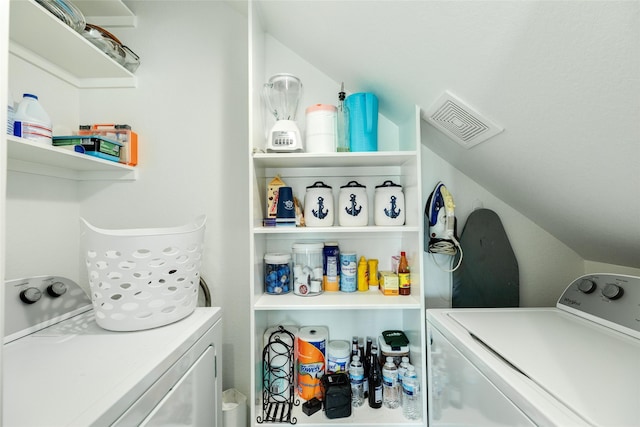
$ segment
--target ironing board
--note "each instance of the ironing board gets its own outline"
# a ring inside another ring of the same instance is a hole
[[[500,219],[496,213],[488,209],[476,209],[469,217],[461,234],[459,242],[464,254],[463,260],[459,268],[453,272],[452,307],[456,308],[503,307],[519,307],[519,274],[518,263]],[[458,262],[459,252],[454,260],[454,265]]]

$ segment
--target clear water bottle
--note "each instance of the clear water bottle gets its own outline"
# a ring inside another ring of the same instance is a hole
[[[350,364],[349,369],[349,375],[352,393],[352,407],[361,407],[364,403],[364,370],[363,365],[360,361],[360,357],[358,355],[354,355]]]
[[[403,392],[402,397],[403,401],[402,406],[403,414],[406,419],[413,420],[417,420],[421,418],[421,401],[420,384],[414,365],[408,365],[406,374],[403,379]]]
[[[409,359],[406,355],[401,358],[401,362],[398,368],[398,385],[401,392],[402,392],[402,387],[403,379],[406,374],[407,368],[409,365]],[[401,400],[401,405],[402,403],[402,398]]]
[[[383,405],[388,408],[393,409],[400,406],[400,391],[398,387],[398,370],[393,360],[393,357],[387,357],[386,362],[382,368],[383,388]]]

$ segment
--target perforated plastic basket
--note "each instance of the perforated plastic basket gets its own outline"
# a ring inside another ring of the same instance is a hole
[[[168,324],[184,318],[193,312],[197,303],[206,217],[201,215],[192,223],[183,226],[171,228],[113,230],[96,228],[83,218],[81,235],[84,259],[86,264],[92,299],[97,324],[105,329],[115,331],[131,331],[148,329]]]

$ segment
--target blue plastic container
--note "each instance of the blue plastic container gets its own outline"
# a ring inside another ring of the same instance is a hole
[[[378,100],[375,94],[371,93],[355,93],[346,98],[345,103],[349,111],[350,149],[353,152],[360,152],[377,151],[378,143]]]

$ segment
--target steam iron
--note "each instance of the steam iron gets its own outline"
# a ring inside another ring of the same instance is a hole
[[[428,199],[425,208],[425,223],[425,234],[425,249],[428,253],[455,256],[458,251],[462,252],[456,236],[456,220],[454,211],[455,205],[451,194],[442,182],[438,182]],[[462,257],[461,255],[456,266],[453,270],[445,270],[449,272],[454,271],[459,267]]]

